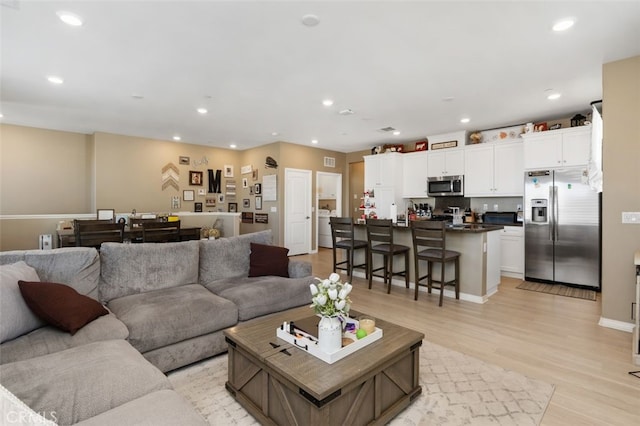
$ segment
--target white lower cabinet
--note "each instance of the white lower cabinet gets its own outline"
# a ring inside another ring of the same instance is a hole
[[[501,265],[500,267],[502,275],[517,278],[524,279],[524,231],[523,227],[517,226],[505,226],[500,235],[501,245]]]
[[[318,246],[321,247],[330,248],[333,246],[332,241],[330,223],[330,217],[326,216],[318,216]]]

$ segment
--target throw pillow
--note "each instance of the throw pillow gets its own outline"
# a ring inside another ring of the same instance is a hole
[[[46,324],[30,310],[26,304],[20,292],[18,285],[19,280],[39,281],[40,279],[35,269],[28,265],[23,261],[15,263],[0,266],[0,343],[10,340],[30,332]]]
[[[23,297],[29,307],[37,315],[48,323],[73,335],[85,325],[99,317],[108,313],[104,306],[97,301],[87,296],[79,294],[76,290],[64,284],[42,282],[28,282],[20,280],[18,284]]]
[[[266,276],[276,276],[289,277],[288,270],[289,259],[288,254],[289,249],[281,247],[255,243],[251,243],[250,264],[249,277]]]

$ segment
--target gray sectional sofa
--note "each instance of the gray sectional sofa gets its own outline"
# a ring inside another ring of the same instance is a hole
[[[2,309],[16,319],[2,324],[2,337],[7,339],[0,344],[0,395],[3,411],[0,423],[8,418],[4,411],[14,396],[38,414],[62,424],[110,425],[114,424],[197,425],[206,423],[185,400],[174,391],[164,373],[226,351],[223,330],[242,321],[309,303],[309,285],[313,280],[310,263],[290,259],[288,269],[289,277],[271,276],[249,277],[250,243],[272,244],[271,230],[229,238],[161,244],[103,244],[99,253],[91,248],[69,248],[46,251],[32,250],[0,253],[0,265],[17,265],[21,262],[34,269],[40,280],[65,284],[105,305],[109,313],[90,322],[73,335],[32,319],[20,320],[22,314],[27,315],[19,299],[19,290],[0,283]]]

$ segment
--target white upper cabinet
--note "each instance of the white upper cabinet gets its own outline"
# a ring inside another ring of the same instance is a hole
[[[403,161],[403,154],[397,153],[386,153],[376,155],[364,156],[365,166],[365,191],[374,191],[375,202],[376,206],[376,212],[379,218],[389,218],[390,207],[393,202],[398,206],[402,205]]]
[[[524,140],[524,160],[525,169],[533,169],[551,167],[584,166],[588,163],[590,154],[591,134],[591,126],[577,127],[525,134],[522,136]]]
[[[521,141],[501,144],[483,144],[467,146],[465,151],[465,190],[465,196],[472,197],[495,196],[523,196],[523,146]]]
[[[443,150],[429,152],[427,169],[428,177],[451,176],[464,174],[465,153],[463,149],[441,149]]]
[[[403,192],[402,194],[404,198],[423,198],[427,197],[428,159],[428,151],[420,151],[403,154],[403,165],[402,169],[403,173],[403,184],[402,186]]]

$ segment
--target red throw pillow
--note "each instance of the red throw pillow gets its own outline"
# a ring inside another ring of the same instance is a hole
[[[288,265],[289,261],[288,254],[289,249],[276,246],[251,243],[250,264],[249,277],[266,276],[276,276],[289,277],[288,270]]]
[[[75,289],[63,284],[43,282],[28,282],[20,280],[18,284],[22,295],[28,307],[39,317],[48,323],[73,335],[85,325],[99,317],[108,313],[104,306],[97,301],[87,296],[79,294]]]

